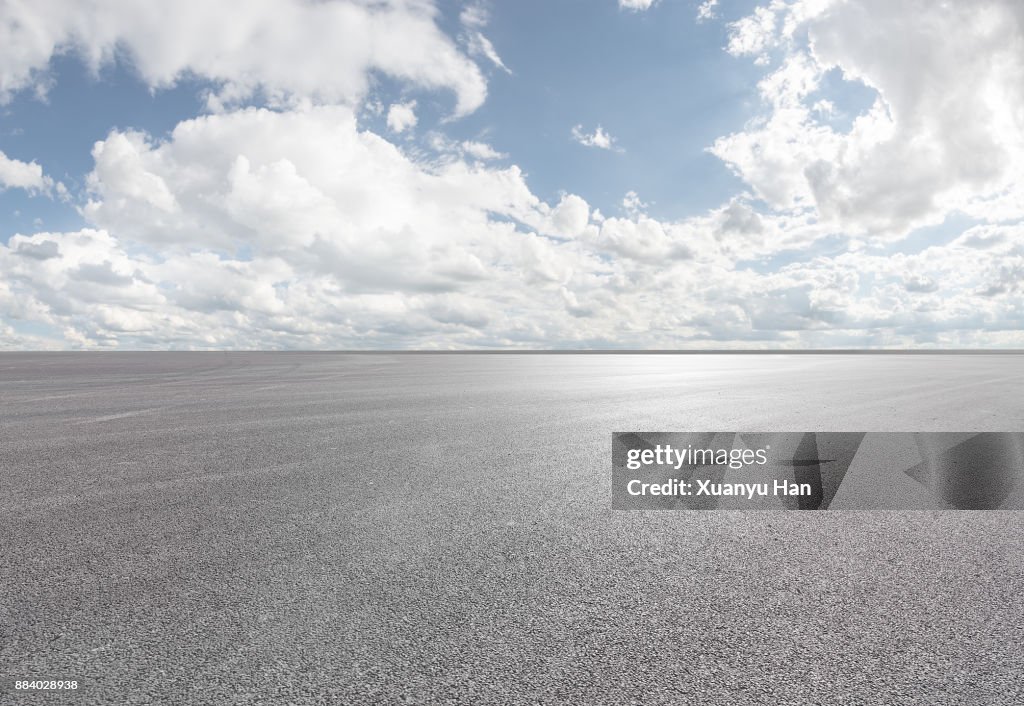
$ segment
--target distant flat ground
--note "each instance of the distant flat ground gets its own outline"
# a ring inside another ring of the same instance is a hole
[[[0,354],[0,676],[79,679],[75,703],[467,703],[1024,704],[1024,525],[1018,512],[778,513],[610,511],[610,432],[620,430],[907,431],[1024,431],[1024,355],[424,355],[281,353],[71,354]],[[0,703],[56,703],[60,697],[6,693]]]

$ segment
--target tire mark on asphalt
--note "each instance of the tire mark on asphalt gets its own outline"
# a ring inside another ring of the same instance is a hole
[[[89,424],[115,420],[135,416],[147,414],[168,409],[165,407],[150,408],[120,413],[98,417],[79,420],[74,423],[78,424]]]

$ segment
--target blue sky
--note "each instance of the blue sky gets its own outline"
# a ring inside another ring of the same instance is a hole
[[[448,121],[452,108],[451,96],[410,87],[380,75],[375,98],[386,103],[406,97],[418,98],[420,126],[443,131],[454,139],[485,140],[525,170],[533,192],[550,201],[565,191],[578,191],[606,213],[614,213],[629,190],[642,194],[652,216],[678,218],[705,212],[743,188],[743,183],[706,149],[716,137],[738,129],[759,110],[756,81],[761,73],[747,61],[722,51],[729,38],[725,21],[695,22],[695,2],[666,3],[647,12],[624,13],[613,3],[532,1],[488,4],[490,19],[488,35],[512,74],[488,66],[488,102],[464,119]],[[51,85],[44,100],[24,91],[4,107],[0,123],[0,148],[10,157],[38,163],[76,192],[92,166],[91,147],[114,129],[138,129],[155,136],[166,135],[181,121],[203,112],[206,82],[185,77],[172,87],[151,89],[138,75],[129,56],[105,65],[95,74],[72,54],[55,57],[47,67]],[[9,225],[24,230],[40,217],[48,228],[68,228],[80,221],[68,206],[45,199],[27,201],[25,195],[6,190],[0,197]],[[579,123],[592,132],[599,124],[615,137],[619,151],[610,153],[583,147],[571,139],[571,128]],[[441,3],[439,24],[457,36],[461,2]],[[718,12],[740,18],[754,2],[729,3]],[[365,127],[386,132],[383,120],[366,116]]]
[[[702,212],[719,204],[743,186],[727,168],[704,150],[718,136],[739,128],[755,113],[759,101],[755,86],[757,74],[748,63],[725,53],[726,32],[722,22],[696,23],[694,3],[667,3],[648,12],[623,14],[613,3],[535,1],[492,5],[491,39],[514,74],[494,73],[487,105],[457,127],[464,138],[487,134],[496,148],[513,156],[530,176],[530,185],[540,196],[551,199],[561,190],[577,190],[610,214],[628,190],[640,192],[658,217],[675,218]],[[600,124],[614,137],[621,152],[609,154],[583,148],[569,139],[571,127],[580,123],[590,132]]]
[[[0,338],[6,347],[271,348],[581,348],[1019,346],[1022,314],[1015,277],[1020,265],[1020,74],[1020,12],[1012,2],[956,3],[924,13],[916,2],[785,0],[702,3],[687,0],[518,2],[282,0],[276,11],[229,2],[215,8],[190,0],[172,18],[162,7],[93,1],[4,8],[5,71],[0,72],[0,269]],[[946,29],[959,31],[957,42],[935,43]]]

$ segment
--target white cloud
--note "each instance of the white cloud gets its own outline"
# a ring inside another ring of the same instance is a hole
[[[433,175],[396,154],[364,152],[351,157],[376,160],[396,177],[399,210],[417,188],[453,189],[444,211],[431,215],[422,203],[387,226],[386,203],[374,204],[351,231],[333,227],[325,213],[320,224],[303,218],[303,187],[293,180],[264,182],[241,207],[280,191],[286,192],[250,220],[228,203],[230,175],[220,173],[221,193],[210,192],[211,202],[222,214],[223,245],[249,248],[246,259],[205,248],[198,242],[168,242],[162,234],[140,243],[100,229],[13,237],[0,251],[0,330],[21,319],[44,323],[62,333],[65,345],[159,347],[446,347],[567,345],[805,347],[809,346],[1020,345],[1024,321],[1019,282],[1024,263],[1024,227],[979,226],[951,243],[911,255],[852,253],[807,259],[767,272],[737,266],[737,255],[724,256],[719,244],[730,232],[749,233],[773,227],[738,201],[707,218],[668,224],[641,214],[592,223],[584,200],[568,194],[553,208],[531,198],[514,169],[487,173],[460,168]],[[298,155],[294,174],[337,202],[359,177],[332,186]],[[486,213],[517,215],[567,239],[554,242]],[[279,126],[325,129],[332,120],[284,118]],[[311,229],[318,232],[310,249],[283,247]],[[174,195],[184,210],[198,207],[180,191]],[[373,194],[373,186],[349,196],[353,203]],[[274,223],[265,236],[253,230],[268,220]],[[171,160],[170,171],[186,170],[191,165]],[[453,241],[438,231],[448,227],[458,235]],[[473,204],[460,209],[458,196]],[[181,181],[163,173],[166,184]]]
[[[764,269],[762,258],[827,232],[810,218],[761,213],[743,196],[704,216],[669,223],[648,216],[638,195],[626,194],[627,217],[600,218],[579,195],[565,194],[552,206],[534,196],[517,167],[494,168],[454,157],[439,163],[418,162],[376,134],[358,129],[352,109],[337,106],[279,112],[253,108],[184,121],[165,140],[117,130],[97,145],[85,214],[94,226],[78,232],[15,235],[0,251],[0,329],[28,342],[15,328],[18,321],[35,321],[59,333],[63,346],[345,348],[350,347],[613,346],[654,347],[917,345],[1019,345],[1024,318],[1017,279],[1024,262],[1024,226],[979,226],[950,243],[911,256],[862,252],[800,259],[775,270]],[[36,349],[55,343],[32,340]]]
[[[634,11],[643,11],[652,7],[658,0],[618,0],[619,8]]]
[[[572,128],[571,133],[573,139],[577,142],[585,146],[608,150],[619,150],[615,145],[615,139],[603,129],[601,125],[597,126],[593,133],[586,133],[581,125],[577,125]]]
[[[415,127],[417,123],[417,117],[415,112],[416,106],[416,101],[409,101],[409,102],[391,105],[388,111],[386,120],[388,128],[396,133],[401,133],[408,129]]]
[[[727,49],[730,53],[737,56],[750,55],[759,55],[776,41],[777,16],[776,11],[778,4],[773,3],[769,6],[757,6],[752,14],[741,19],[731,25],[730,40]]]
[[[584,199],[573,193],[562,196],[558,205],[551,210],[551,234],[567,237],[578,237],[584,233],[589,223],[590,217],[590,207]]]
[[[717,141],[711,150],[724,160],[776,210],[811,209],[835,229],[882,238],[899,238],[915,227],[942,222],[955,209],[985,219],[1010,220],[1024,216],[1024,34],[1020,4],[1009,0],[934,4],[916,0],[860,0],[845,2],[805,0],[791,3],[774,2],[733,25],[729,50],[738,55],[767,56],[774,51],[782,58],[758,86],[769,110],[762,120]],[[831,105],[818,94],[826,74],[831,71],[876,91],[876,103],[843,132],[829,123]]]
[[[37,52],[22,29],[0,22],[0,34],[17,37],[22,55],[0,42],[5,90],[36,85],[59,36],[86,53],[98,47],[97,66],[120,40],[150,84],[162,85],[188,69],[223,82],[222,98],[252,90],[325,99],[273,103],[277,109],[235,108],[185,121],[164,138],[119,128],[96,144],[82,212],[89,226],[73,232],[18,234],[0,246],[0,346],[333,348],[526,346],[742,347],[1024,345],[1021,110],[1019,6],[988,0],[967,13],[961,3],[775,2],[733,27],[732,52],[771,63],[759,85],[766,113],[712,147],[750,187],[704,215],[673,221],[656,219],[636,192],[626,193],[620,217],[604,217],[579,194],[565,193],[549,204],[532,193],[522,172],[486,142],[425,135],[434,152],[404,140],[405,150],[356,122],[361,109],[385,115],[384,106],[358,105],[367,77],[347,83],[348,63],[325,81],[327,93],[303,88],[302,79],[278,76],[242,41],[269,11],[252,4],[238,26],[226,22],[228,57],[188,36],[180,46],[159,37],[145,40],[138,8],[107,26],[74,9],[39,28]],[[331,5],[288,2],[280,18],[302,36],[313,17],[329,29],[333,12],[406,18],[417,31],[462,57],[438,31],[427,2],[352,2]],[[906,254],[878,247],[919,224],[939,222],[955,208],[982,223],[937,245]],[[841,97],[821,95],[824,76],[834,70],[877,91],[879,100],[843,131],[832,122],[843,109]],[[472,106],[464,56],[444,70],[408,67],[395,75],[425,86],[452,89]],[[2,184],[44,191],[49,183],[38,165],[0,158]],[[359,71],[376,69],[381,49],[358,45],[376,25],[348,48]],[[576,125],[572,137],[589,146],[616,150],[615,140],[599,126],[591,133]],[[194,29],[221,10],[185,3],[181,26]],[[56,5],[4,7],[3,14],[46,17]],[[409,119],[395,105],[386,113],[391,131],[411,129]],[[271,49],[291,40],[283,28],[269,27]],[[487,19],[465,11],[462,26],[480,31]],[[88,6],[105,20],[114,5],[92,1]],[[39,337],[39,323],[60,339]],[[839,246],[815,246],[829,235]]]
[[[698,22],[708,21],[716,18],[716,14],[715,9],[718,4],[718,0],[706,0],[698,7],[697,16]]]
[[[11,283],[0,310],[9,317],[39,320],[61,331],[70,345],[102,346],[121,340],[137,345],[258,346],[263,345],[427,345],[442,341],[464,345],[480,340],[506,344],[518,335],[519,317],[506,312],[505,301],[537,321],[538,335],[559,335],[558,317],[574,317],[562,308],[560,289],[599,265],[597,256],[571,240],[587,227],[589,207],[579,196],[566,195],[552,208],[531,194],[517,168],[495,169],[456,160],[437,165],[418,164],[379,136],[358,129],[352,110],[337,106],[282,112],[253,109],[210,115],[181,123],[167,140],[157,141],[142,133],[114,131],[94,148],[95,167],[88,180],[91,197],[82,212],[96,227],[78,232],[16,236],[0,252],[0,279]],[[565,240],[561,244],[536,233],[541,231]]]
[[[634,191],[631,190],[627,192],[622,201],[622,206],[625,211],[631,215],[635,215],[645,210],[649,205],[641,200],[638,194]]]
[[[670,265],[673,260],[684,260],[693,258],[695,253],[686,242],[684,229],[672,224],[665,223],[641,214],[633,218],[609,218],[603,221],[599,230],[595,235],[595,241],[599,248],[625,258],[645,263]]]
[[[460,14],[460,21],[464,29],[461,38],[470,56],[479,56],[485,58],[495,66],[507,73],[512,74],[511,70],[506,66],[490,40],[483,34],[482,29],[489,23],[489,14],[483,5],[478,3],[466,6]]]
[[[86,0],[70,3],[63,0],[40,0],[30,3],[3,3],[0,7],[0,100],[23,88],[45,91],[49,61],[57,54],[78,53],[95,71],[124,55],[149,86],[166,88],[190,73],[219,85],[210,105],[222,108],[259,92],[276,102],[309,101],[356,103],[368,90],[368,71],[378,71],[426,88],[453,90],[458,114],[470,113],[484,101],[487,86],[481,72],[436,25],[436,8],[426,0],[337,0],[333,2],[286,0],[271,2],[184,0],[171,4],[147,0],[127,4],[114,0]]]
[[[480,32],[473,32],[468,35],[466,42],[466,47],[469,54],[473,56],[482,56],[487,59],[497,67],[507,73],[511,74],[511,71],[503,61],[490,40]]]
[[[184,121],[164,141],[136,132],[114,131],[96,146],[85,215],[95,226],[81,231],[14,236],[0,251],[0,326],[24,319],[48,325],[70,346],[225,347],[548,346],[618,341],[624,334],[636,346],[657,326],[661,343],[694,334],[649,305],[662,296],[712,320],[710,304],[693,298],[695,283],[706,280],[711,262],[727,271],[708,226],[664,224],[645,216],[594,222],[586,200],[569,193],[550,206],[531,193],[517,167],[493,168],[455,159],[437,164],[418,163],[376,134],[358,130],[352,110],[337,106],[279,112],[251,108]]]
[[[0,191],[9,188],[18,188],[27,190],[31,192],[48,192],[54,185],[52,179],[44,174],[41,166],[34,162],[27,163],[19,160],[9,158],[4,152],[0,151]]]
[[[494,147],[487,143],[473,140],[455,141],[438,132],[429,132],[426,136],[426,144],[439,153],[443,154],[442,161],[463,158],[481,161],[490,161],[508,158],[507,154],[497,151]]]
[[[474,141],[464,141],[460,143],[460,148],[463,153],[476,159],[487,161],[506,158],[508,156],[497,151],[491,146],[485,143]]]

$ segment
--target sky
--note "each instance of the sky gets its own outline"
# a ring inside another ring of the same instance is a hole
[[[200,1],[12,0],[0,4],[0,349],[592,349],[1021,348],[1024,342],[1024,8],[1017,0],[251,0]]]

